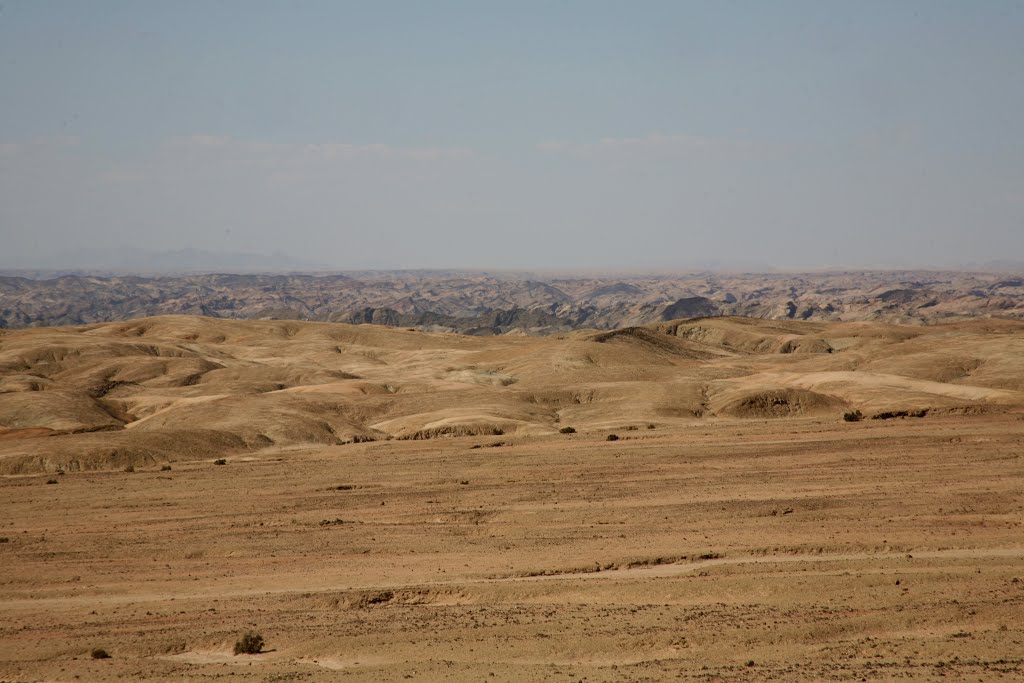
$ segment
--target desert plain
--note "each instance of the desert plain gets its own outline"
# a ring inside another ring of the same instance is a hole
[[[1024,321],[991,318],[926,325],[715,318],[674,320],[607,331],[578,330],[544,337],[476,337],[367,325],[166,316],[110,323],[0,331],[0,681],[308,681],[1019,680],[1024,678]],[[234,655],[233,644],[250,629],[265,638],[262,653]]]

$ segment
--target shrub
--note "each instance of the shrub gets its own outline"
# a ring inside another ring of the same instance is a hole
[[[226,459],[222,458],[220,458],[215,460],[213,464],[218,465],[226,465],[227,463]]]
[[[133,465],[129,465],[124,468],[124,472],[128,473],[132,473],[136,471]]]
[[[93,648],[90,654],[93,659],[108,659],[112,657],[105,649],[101,648]]]
[[[615,441],[619,440],[619,436],[615,434],[609,434],[606,438],[607,441]]]
[[[0,543],[9,543],[10,541],[9,537],[0,537]]]
[[[576,431],[573,427],[569,426],[565,426],[567,427],[562,427],[559,431],[559,433],[564,434],[572,434],[576,433]]]
[[[244,634],[240,640],[235,643],[234,648],[234,653],[236,656],[242,654],[258,654],[262,651],[264,644],[264,638],[258,633],[253,631],[249,631]]]
[[[161,467],[161,471],[171,471],[172,469],[171,465],[169,464],[165,464]]]
[[[46,481],[46,484],[51,485],[59,484],[57,479],[50,479]]]
[[[858,410],[853,411],[845,412],[843,416],[843,420],[847,422],[854,422],[859,421],[863,418],[863,414]]]

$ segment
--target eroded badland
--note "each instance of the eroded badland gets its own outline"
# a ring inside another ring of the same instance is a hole
[[[449,680],[584,681],[739,680],[1015,680],[1024,672],[1024,322],[989,318],[928,326],[709,318],[671,321],[608,332],[577,331],[551,337],[478,337],[340,324],[160,317],[76,327],[7,331],[0,340],[0,680]],[[249,628],[266,638],[262,654],[233,656],[232,645]],[[110,659],[92,659],[93,648],[107,649]]]

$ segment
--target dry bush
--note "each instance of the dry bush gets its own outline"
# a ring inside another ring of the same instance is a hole
[[[249,654],[251,655],[258,654],[262,651],[264,644],[264,639],[260,634],[254,631],[249,631],[244,634],[240,640],[235,643],[234,648],[234,653],[236,656],[242,654]]]

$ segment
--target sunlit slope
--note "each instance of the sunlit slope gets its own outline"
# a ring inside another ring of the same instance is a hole
[[[569,425],[582,432],[633,427],[671,429],[694,419],[804,417],[839,419],[846,412],[861,411],[865,418],[1013,409],[1024,404],[1024,322],[983,319],[947,325],[906,327],[871,323],[813,323],[730,318],[684,320],[606,332],[579,331],[556,337],[479,337],[428,333],[367,325],[266,321],[232,321],[196,317],[172,316],[68,328],[37,328],[0,334],[0,471],[111,467],[310,444],[335,444],[392,438],[417,439],[472,435],[546,435]]]

